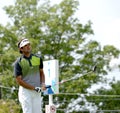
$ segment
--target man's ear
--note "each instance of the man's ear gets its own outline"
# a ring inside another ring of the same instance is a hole
[[[19,48],[20,52],[23,48]]]
[[[23,47],[19,48],[20,53],[22,53],[23,49]]]

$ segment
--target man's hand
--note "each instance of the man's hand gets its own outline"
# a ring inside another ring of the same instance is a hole
[[[43,83],[41,87],[42,91],[46,90],[46,85],[44,84]]]
[[[41,87],[35,87],[35,91],[39,93],[41,92]]]

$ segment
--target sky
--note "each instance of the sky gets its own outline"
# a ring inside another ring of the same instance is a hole
[[[120,8],[120,0],[80,0],[80,8],[79,13],[81,21],[84,23],[87,21],[85,20],[91,20],[93,24],[92,27],[94,31],[95,35],[94,34],[94,39],[95,39],[101,43],[103,45],[109,44],[113,45],[118,48],[120,48],[119,44],[120,40],[120,34],[119,30],[120,22],[120,12],[119,14]]]
[[[76,13],[77,18],[79,18],[81,23],[84,24],[85,24],[90,20],[93,24],[92,23],[92,28],[94,32],[94,34],[95,35],[91,36],[94,40],[97,40],[100,44],[104,46],[105,45],[113,45],[117,48],[120,49],[119,42],[120,44],[120,34],[119,30],[120,22],[120,0],[79,0],[80,4],[79,9]],[[5,13],[5,12],[2,8],[7,5],[13,4],[15,0],[0,0],[0,15],[1,19],[0,20],[0,24],[6,25],[7,21],[10,21]],[[120,63],[120,60],[116,60],[116,59],[112,61],[111,65],[115,65],[119,63]],[[54,3],[58,3],[62,0],[50,0]]]

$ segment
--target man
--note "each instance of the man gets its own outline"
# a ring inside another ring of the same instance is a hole
[[[41,97],[40,92],[46,89],[45,86],[45,77],[43,69],[43,63],[42,59],[32,54],[31,53],[31,46],[29,40],[25,38],[26,39],[22,39],[18,44],[18,47],[20,52],[22,55],[21,57],[16,60],[14,67],[14,71],[17,83],[19,84],[19,94],[18,92],[19,100],[20,102],[22,107],[23,113],[40,113],[42,112],[41,103]]]

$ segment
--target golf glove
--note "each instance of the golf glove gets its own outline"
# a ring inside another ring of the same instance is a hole
[[[35,87],[35,91],[39,93],[41,92],[41,87]]]

